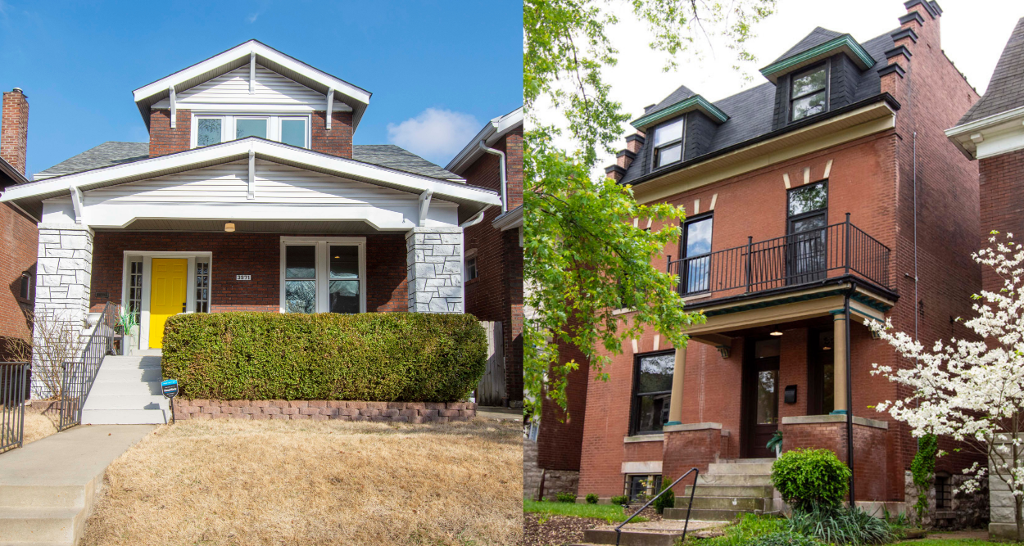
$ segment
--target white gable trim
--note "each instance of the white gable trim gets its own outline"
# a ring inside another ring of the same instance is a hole
[[[135,90],[133,94],[135,103],[163,92],[170,86],[176,86],[181,84],[219,67],[245,57],[249,58],[262,57],[336,91],[364,104],[369,104],[370,93],[351,84],[321,71],[273,49],[255,40],[251,40],[242,44],[159,80]]]
[[[444,169],[461,175],[463,171],[475,162],[483,153],[478,144],[482,141],[487,147],[491,146],[513,129],[522,126],[524,118],[522,107],[510,113],[493,119],[472,139],[466,145],[450,162]]]
[[[448,182],[298,148],[253,137],[155,158],[52,178],[8,188],[0,197],[0,202],[8,202],[26,198],[65,195],[74,187],[85,190],[174,173],[248,158],[249,150],[253,150],[257,158],[263,159],[417,194],[430,190],[436,198],[458,202],[467,202],[484,207],[501,205],[497,192],[460,183]]]

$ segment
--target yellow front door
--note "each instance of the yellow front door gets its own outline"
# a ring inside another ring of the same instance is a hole
[[[184,312],[186,300],[187,268],[188,259],[159,259],[153,258],[152,264],[150,314],[149,343],[149,348],[161,348],[165,323],[168,317]]]

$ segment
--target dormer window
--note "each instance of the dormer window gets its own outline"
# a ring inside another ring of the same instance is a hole
[[[231,140],[255,136],[284,143],[292,146],[309,148],[309,116],[284,115],[266,115],[262,116],[244,115],[204,115],[194,116],[192,136],[192,148],[208,146]]]
[[[659,168],[674,163],[679,162],[682,158],[683,137],[684,129],[684,118],[680,117],[655,128],[653,149],[654,159],[653,163],[655,168]]]
[[[828,80],[827,64],[822,64],[807,70],[793,75],[791,80],[790,105],[791,121],[795,121],[824,112],[827,108]]]

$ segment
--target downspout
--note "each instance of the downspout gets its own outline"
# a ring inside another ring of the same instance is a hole
[[[461,228],[465,229],[476,225],[480,223],[484,218],[486,210],[482,210],[476,214],[468,220],[460,225]]]
[[[498,156],[500,161],[500,185],[501,191],[502,213],[506,213],[508,209],[507,204],[506,173],[506,157],[504,152],[486,146],[485,142],[482,140],[478,142],[478,147],[483,151]]]
[[[918,210],[917,203],[917,175],[916,140],[917,132],[913,132],[913,212],[914,262],[914,272],[915,292],[914,303],[915,307],[914,312],[914,338],[915,342],[919,341],[918,332],[920,307],[918,291],[918,241],[917,230],[918,226],[917,215]]]
[[[854,472],[854,451],[852,397],[852,369],[850,339],[851,326],[850,299],[856,288],[856,283],[852,283],[844,298],[845,336],[846,380],[847,413],[846,417],[847,447],[847,456],[850,472],[849,500],[851,509],[855,507]]]

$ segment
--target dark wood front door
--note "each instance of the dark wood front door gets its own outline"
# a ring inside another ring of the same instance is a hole
[[[746,439],[744,443],[744,457],[751,458],[773,457],[775,455],[765,447],[779,426],[779,369],[780,339],[774,338],[754,341],[752,350],[747,353],[744,383],[744,403]]]

